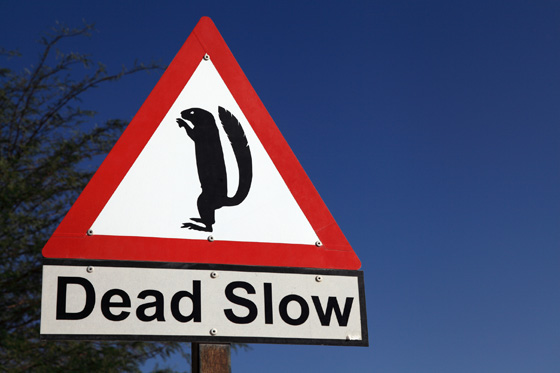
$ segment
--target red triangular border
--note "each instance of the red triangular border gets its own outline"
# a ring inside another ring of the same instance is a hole
[[[43,250],[43,256],[50,258],[125,260],[270,266],[342,269],[359,269],[361,264],[353,250],[246,77],[210,18],[204,16],[199,22],[123,134],[47,243]],[[172,105],[187,83],[205,54],[210,55],[213,63],[305,215],[321,241],[323,246],[291,244],[240,242],[227,242],[179,239],[112,236],[87,236],[87,232],[165,116]]]

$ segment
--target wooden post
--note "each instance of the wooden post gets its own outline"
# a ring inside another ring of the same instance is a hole
[[[231,357],[230,344],[206,344],[196,343],[192,342],[191,347],[192,373],[231,373]]]

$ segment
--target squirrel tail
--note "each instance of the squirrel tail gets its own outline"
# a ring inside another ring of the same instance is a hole
[[[225,200],[222,206],[234,206],[240,204],[247,196],[251,186],[253,174],[252,165],[252,159],[250,150],[246,136],[240,123],[229,111],[219,106],[219,118],[231,144],[237,162],[239,173],[239,182],[237,190],[234,196]]]

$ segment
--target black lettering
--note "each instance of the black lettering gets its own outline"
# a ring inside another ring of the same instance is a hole
[[[58,277],[56,311],[56,320],[76,320],[83,319],[90,315],[93,310],[95,303],[95,292],[92,284],[87,279],[78,277]],[[78,312],[67,312],[66,310],[67,288],[68,284],[73,284],[82,286],[86,293],[86,301],[83,310]]]
[[[195,322],[201,322],[201,281],[193,281],[193,292],[191,293],[187,291],[180,291],[175,294],[172,299],[171,304],[171,311],[175,319],[180,322],[188,322],[192,320]],[[191,299],[193,305],[193,309],[190,315],[184,315],[180,312],[179,305],[182,298],[187,298]]]
[[[227,285],[225,290],[225,294],[228,300],[233,303],[247,308],[249,312],[247,316],[242,317],[236,316],[232,309],[228,309],[224,310],[226,317],[232,322],[238,324],[247,324],[252,322],[256,319],[258,311],[256,306],[253,302],[248,299],[240,297],[234,294],[234,290],[237,288],[242,288],[247,291],[248,294],[255,294],[255,289],[251,284],[244,282],[240,281],[236,281]]]
[[[350,297],[347,297],[345,303],[344,310],[342,313],[341,311],[336,297],[329,297],[327,303],[326,310],[324,313],[318,296],[312,296],[313,302],[322,326],[329,326],[333,310],[334,310],[339,326],[347,326],[350,314],[353,301],[354,298]]]
[[[309,315],[309,307],[306,301],[300,296],[294,294],[290,294],[283,298],[280,302],[279,308],[279,312],[281,317],[287,324],[296,326],[304,323],[308,319]],[[300,305],[301,313],[299,317],[293,320],[289,315],[287,311],[288,304],[293,301],[297,302]]]
[[[264,297],[265,323],[268,324],[273,324],[273,320],[272,299],[272,284],[270,283],[264,283]]]
[[[108,320],[115,321],[121,321],[125,319],[129,316],[130,312],[124,311],[118,314],[114,314],[110,311],[112,307],[130,307],[131,303],[130,299],[127,293],[120,289],[111,289],[104,294],[101,301],[101,310],[103,314]],[[119,296],[121,299],[121,301],[114,302],[110,301],[113,296]]]
[[[165,321],[164,316],[164,298],[162,293],[156,290],[143,290],[138,296],[139,299],[144,299],[149,296],[153,296],[155,298],[154,302],[146,303],[139,306],[136,311],[136,314],[139,320],[146,322],[151,321],[157,319],[157,321]],[[146,315],[146,309],[155,307],[155,310],[152,315]]]

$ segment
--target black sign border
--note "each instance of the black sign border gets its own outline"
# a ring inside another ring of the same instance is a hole
[[[111,341],[154,341],[161,342],[165,341],[211,343],[247,343],[312,345],[357,346],[365,347],[369,346],[364,279],[363,271],[355,270],[279,267],[251,266],[215,264],[187,263],[131,261],[97,260],[43,258],[43,265],[74,266],[92,266],[171,269],[216,270],[247,272],[283,273],[304,274],[327,275],[358,277],[358,286],[362,340],[356,340],[293,338],[253,337],[199,336],[198,335],[180,336],[142,335],[131,335],[59,334],[40,334],[40,340],[87,340],[98,341],[102,340]]]

